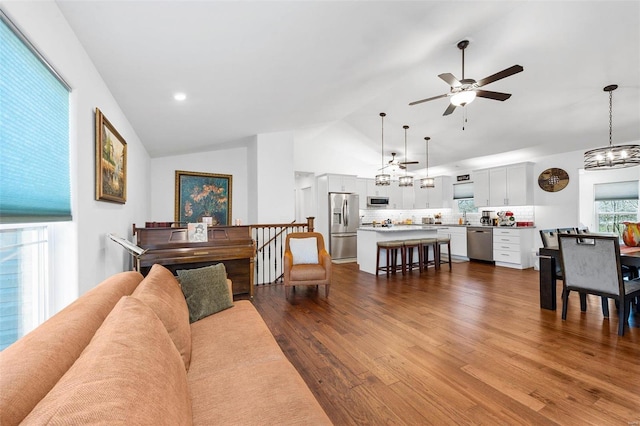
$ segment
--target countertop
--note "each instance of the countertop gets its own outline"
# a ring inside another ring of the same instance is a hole
[[[457,224],[397,224],[390,227],[384,227],[380,225],[373,226],[371,225],[366,225],[362,226],[357,230],[366,231],[387,232],[421,230],[421,229],[428,230],[434,230],[451,227],[479,227],[491,229],[495,228],[500,229],[532,229],[536,226],[523,226],[519,227],[513,226],[498,226],[476,225],[472,224],[468,225],[462,225],[455,223]]]

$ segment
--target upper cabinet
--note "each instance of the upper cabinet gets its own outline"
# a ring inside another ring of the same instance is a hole
[[[358,189],[357,184],[357,177],[352,175],[327,174],[328,186],[328,192],[337,192],[356,193]]]
[[[476,171],[473,172],[474,186],[474,204],[478,207],[520,206],[533,204],[533,165],[530,163],[522,163],[512,165]]]
[[[418,209],[433,208],[450,208],[453,197],[453,188],[451,178],[447,176],[435,177],[434,180],[435,188],[420,188],[420,181],[416,180],[414,183],[414,193],[415,195],[414,208]]]

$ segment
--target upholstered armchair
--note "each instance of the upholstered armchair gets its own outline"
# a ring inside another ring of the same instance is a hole
[[[324,241],[322,234],[313,232],[301,232],[297,233],[291,233],[287,235],[285,243],[284,264],[284,278],[285,298],[289,298],[291,287],[315,285],[317,289],[319,285],[325,285],[325,296],[328,297],[330,288],[331,272],[331,257],[325,248]]]

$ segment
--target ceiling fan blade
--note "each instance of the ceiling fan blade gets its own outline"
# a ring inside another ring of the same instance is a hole
[[[449,115],[455,110],[456,106],[452,104],[449,104],[449,105],[443,114],[443,116]]]
[[[402,165],[413,164],[419,164],[419,162],[417,161],[407,161],[403,162],[398,163]]]
[[[425,102],[430,101],[448,96],[448,94],[444,94],[442,95],[441,95],[425,99],[417,101],[411,102],[409,105],[411,106]]]
[[[499,92],[480,90],[476,90],[476,96],[495,100],[504,101],[510,98],[511,94]]]
[[[459,87],[463,84],[454,76],[450,73],[444,73],[439,75],[438,76],[438,77],[445,81],[448,84],[453,88]]]
[[[505,78],[512,75],[523,71],[525,69],[519,65],[515,65],[506,69],[487,77],[476,82],[476,87],[480,87],[501,79]]]

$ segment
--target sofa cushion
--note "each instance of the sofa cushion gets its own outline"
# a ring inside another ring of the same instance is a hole
[[[180,354],[187,370],[190,364],[191,354],[191,329],[189,323],[189,313],[186,301],[178,282],[170,271],[162,265],[155,264],[134,292],[133,296],[141,300],[151,308],[163,323]]]
[[[112,309],[123,295],[130,295],[143,278],[140,273],[131,271],[116,274],[106,279],[12,345],[0,352],[0,425],[7,426],[20,423],[35,406],[53,387],[78,358]]]
[[[192,323],[200,319],[233,306],[233,302],[229,294],[228,290],[225,267],[223,262],[215,265],[201,268],[182,270],[177,270],[178,275],[182,289],[188,306],[190,323]]]
[[[192,418],[191,402],[183,362],[165,327],[149,306],[136,298],[125,295],[114,308],[80,357],[56,385],[25,419],[25,424],[169,424],[176,425],[191,424]]]
[[[289,247],[292,254],[294,265],[301,264],[318,264],[318,250],[316,237],[309,237],[307,238],[291,238],[289,241]]]

